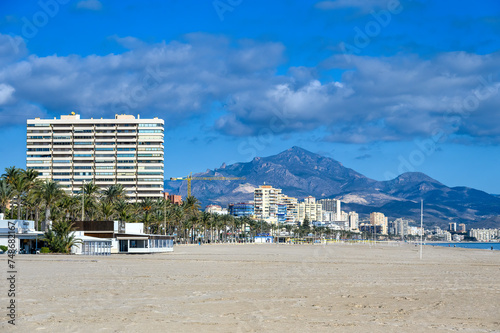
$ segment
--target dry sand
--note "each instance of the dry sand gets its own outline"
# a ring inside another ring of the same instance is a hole
[[[239,245],[176,246],[174,253],[149,255],[115,255],[108,257],[37,255],[17,256],[18,264],[17,324],[14,331],[3,314],[0,331],[92,332],[356,332],[500,332],[500,251],[424,247],[424,259],[419,261],[418,249],[410,245],[397,246],[336,244],[332,245],[254,245]],[[2,283],[1,308],[6,308],[6,283]],[[6,272],[6,256],[1,256],[0,264]]]

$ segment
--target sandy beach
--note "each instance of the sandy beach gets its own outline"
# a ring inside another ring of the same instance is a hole
[[[418,248],[411,245],[394,246],[361,244],[293,245],[238,245],[175,246],[174,253],[149,255],[113,255],[109,257],[96,257],[49,255],[20,255],[16,257],[18,266],[16,326],[8,325],[6,316],[1,316],[0,331],[93,332],[384,332],[500,332],[500,251],[476,250],[453,248],[424,247],[423,261],[419,259]],[[7,307],[7,283],[2,283],[2,309]],[[0,264],[7,271],[7,258],[3,254]]]

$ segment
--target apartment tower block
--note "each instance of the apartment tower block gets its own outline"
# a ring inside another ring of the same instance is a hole
[[[122,184],[130,201],[137,201],[143,198],[162,198],[164,174],[164,121],[158,118],[150,119],[142,119],[129,115],[115,115],[115,119],[80,119],[80,115],[73,113],[69,115],[63,115],[58,119],[44,119],[36,118],[27,120],[27,158],[26,169],[36,169],[40,174],[39,179],[51,179],[60,183],[61,187],[69,193],[79,193],[83,183],[93,182],[102,189],[118,183]]]

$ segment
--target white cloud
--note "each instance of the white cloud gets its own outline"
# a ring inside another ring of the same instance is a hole
[[[76,8],[81,9],[85,9],[89,10],[98,11],[102,9],[102,3],[98,0],[84,0],[82,1],[81,1],[76,4]]]
[[[171,127],[191,117],[211,113],[216,105],[224,105],[217,113],[223,113],[212,123],[214,130],[233,136],[257,135],[263,129],[271,129],[280,134],[309,131],[320,128],[328,133],[324,140],[355,142],[389,141],[431,136],[435,131],[440,129],[480,141],[497,141],[500,136],[500,115],[497,111],[500,105],[500,78],[489,75],[497,73],[500,53],[481,55],[459,52],[443,53],[431,59],[422,59],[416,56],[400,55],[384,58],[350,56],[349,64],[343,55],[332,56],[317,68],[291,67],[286,75],[277,75],[277,68],[283,66],[285,50],[282,44],[250,41],[231,41],[219,36],[203,34],[190,34],[182,41],[166,43],[148,44],[131,37],[114,37],[117,41],[129,43],[130,50],[121,54],[78,56],[31,56],[19,58],[0,57],[7,63],[0,68],[0,114],[3,123],[26,121],[18,115],[26,110],[27,114],[59,114],[77,110],[84,117],[101,117],[112,116],[116,113],[129,113],[163,117]],[[325,69],[345,70],[341,80],[320,82],[318,72]],[[0,51],[10,41],[0,34]]]
[[[11,100],[12,96],[15,91],[15,90],[12,86],[5,84],[0,84],[0,106],[4,104],[5,104]]]

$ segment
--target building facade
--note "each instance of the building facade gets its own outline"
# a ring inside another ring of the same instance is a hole
[[[254,212],[257,219],[262,219],[270,223],[278,224],[278,205],[280,202],[282,194],[282,190],[273,187],[268,185],[262,185],[254,189]]]
[[[290,197],[285,195],[282,195],[281,199],[281,203],[285,205],[286,205],[286,214],[285,223],[288,224],[292,225],[296,225],[298,221],[297,219],[298,209],[298,199],[294,197]]]
[[[122,184],[129,199],[135,201],[145,198],[159,198],[163,197],[164,165],[164,121],[158,118],[150,119],[142,119],[129,115],[115,115],[115,119],[80,119],[80,115],[72,113],[71,115],[64,115],[57,119],[44,119],[36,118],[27,120],[27,169],[34,169],[38,171],[41,179],[51,179],[60,183],[61,187],[69,193],[79,193],[84,183],[93,182],[102,189],[118,183]]]
[[[323,216],[322,211],[322,205],[319,203],[317,203],[315,197],[309,196],[305,198],[304,197],[304,201],[298,204],[298,210],[297,219],[300,224],[307,218],[311,222],[317,221],[321,221]]]
[[[348,221],[349,229],[352,230],[358,230],[359,228],[359,214],[353,211],[348,213]]]
[[[381,233],[383,234],[387,234],[388,232],[388,218],[382,213],[376,212],[374,212],[370,214],[370,224],[374,226],[381,226]]]
[[[228,209],[226,208],[222,208],[221,206],[217,205],[207,205],[205,209],[205,212],[212,214],[223,215],[228,215]]]
[[[338,221],[342,220],[341,214],[342,216],[341,205],[341,201],[337,199],[322,199],[317,202],[321,204],[322,210],[328,212],[332,212],[334,215],[331,220],[334,221]]]
[[[165,200],[166,200],[175,205],[182,205],[182,196],[180,195],[169,194],[168,192],[164,192],[163,195]]]
[[[240,217],[245,216],[252,217],[254,214],[254,206],[253,202],[242,202],[240,203],[230,203],[228,206],[229,214],[236,217]]]

